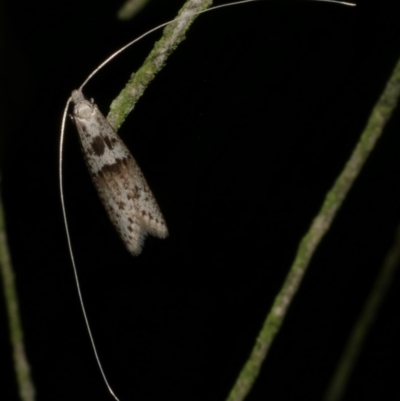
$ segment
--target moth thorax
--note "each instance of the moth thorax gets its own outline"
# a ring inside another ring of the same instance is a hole
[[[86,120],[90,119],[93,113],[94,109],[94,105],[88,101],[84,100],[76,104],[74,108],[74,115],[79,118]]]

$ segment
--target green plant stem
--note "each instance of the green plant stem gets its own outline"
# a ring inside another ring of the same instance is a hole
[[[17,378],[17,384],[21,401],[34,401],[35,397],[35,388],[31,377],[29,364],[25,352],[23,340],[23,331],[21,323],[16,286],[8,248],[5,228],[3,206],[0,198],[0,268],[3,284],[3,288],[10,329],[10,341],[12,346],[14,366]]]
[[[128,115],[132,110],[137,101],[142,95],[149,84],[163,67],[166,61],[170,55],[185,38],[185,34],[192,23],[198,16],[199,12],[206,9],[212,4],[212,0],[188,0],[178,14],[179,19],[165,27],[162,38],[155,44],[152,50],[138,71],[132,75],[125,87],[111,104],[109,113],[107,119],[114,128],[118,130]]]
[[[149,0],[127,0],[118,11],[117,16],[120,20],[127,20],[133,18],[136,14],[140,12],[143,7],[147,4]]]
[[[323,237],[328,231],[337,212],[375,145],[398,102],[400,91],[400,62],[399,60],[382,94],[374,107],[364,130],[358,142],[344,168],[326,195],[321,208],[312,223],[308,231],[301,240],[293,263],[280,291],[275,299],[272,307],[266,318],[249,357],[241,371],[231,391],[228,396],[227,401],[242,401],[250,391],[260,371],[261,366],[283,322],[289,307],[297,291],[311,259]]]
[[[323,401],[337,401],[341,400],[344,394],[349,380],[370,328],[374,322],[379,309],[385,296],[389,289],[391,282],[400,263],[400,227],[399,225],[396,235],[394,243],[385,258],[376,281],[373,286],[362,311],[353,328],[351,333],[327,390]]]

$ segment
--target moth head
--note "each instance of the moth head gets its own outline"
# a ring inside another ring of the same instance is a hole
[[[72,93],[71,97],[72,101],[74,104],[73,116],[82,119],[86,120],[90,118],[94,111],[95,105],[91,102],[85,99],[81,91],[79,90],[74,90]]]

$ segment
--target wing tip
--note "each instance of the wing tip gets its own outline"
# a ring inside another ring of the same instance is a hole
[[[161,225],[148,227],[147,225],[141,226],[140,232],[134,237],[131,236],[128,240],[124,242],[128,251],[134,256],[140,255],[143,249],[145,239],[147,235],[151,235],[158,238],[163,239],[168,238],[169,234],[167,226],[164,224],[159,224]]]

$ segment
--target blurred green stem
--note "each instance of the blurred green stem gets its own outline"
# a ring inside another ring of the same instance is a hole
[[[396,235],[394,243],[386,256],[382,265],[378,276],[368,297],[363,310],[354,326],[327,390],[323,401],[337,401],[341,400],[344,394],[358,357],[361,351],[370,328],[374,322],[379,309],[389,288],[395,273],[400,263],[400,227],[399,225]]]
[[[35,389],[31,377],[29,364],[25,352],[23,340],[23,332],[20,318],[17,293],[13,270],[11,265],[5,228],[3,205],[0,198],[0,268],[3,284],[3,289],[9,322],[10,334],[10,340],[12,347],[15,372],[16,372],[17,382],[20,398],[23,401],[34,401],[35,397]]]
[[[117,14],[117,17],[121,20],[127,20],[132,18],[138,14],[141,10],[148,2],[150,0],[126,0],[126,1],[119,10]]]

